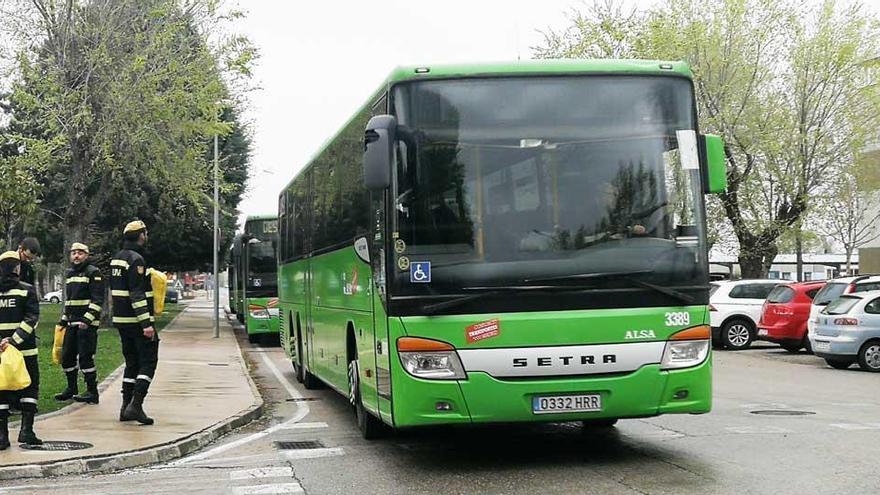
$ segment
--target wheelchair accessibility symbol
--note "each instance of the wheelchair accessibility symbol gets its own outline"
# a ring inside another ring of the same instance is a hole
[[[431,262],[411,262],[410,267],[410,283],[431,283]]]

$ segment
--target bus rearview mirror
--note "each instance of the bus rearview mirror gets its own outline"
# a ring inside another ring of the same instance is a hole
[[[379,115],[371,118],[367,125],[364,136],[364,183],[366,188],[370,190],[383,190],[391,185],[391,168],[396,126],[396,119],[389,115]]]
[[[720,193],[725,191],[727,187],[727,169],[723,142],[720,136],[716,135],[707,134],[702,136],[706,171],[705,176],[706,180],[705,189],[705,193]]]

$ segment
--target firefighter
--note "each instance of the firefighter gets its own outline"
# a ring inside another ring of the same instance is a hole
[[[143,409],[143,403],[154,375],[158,360],[159,338],[154,329],[152,290],[143,255],[144,246],[147,240],[147,230],[145,224],[140,220],[131,222],[125,226],[123,234],[124,242],[123,248],[111,259],[111,290],[113,309],[113,322],[119,331],[125,363],[122,391],[123,399],[119,420],[126,421],[135,420],[144,425],[151,425],[155,421],[146,415]]]
[[[98,404],[97,375],[94,357],[96,351],[98,330],[104,297],[104,286],[100,270],[89,262],[89,249],[87,245],[78,242],[72,244],[70,251],[71,267],[68,271],[66,279],[66,301],[59,325],[66,327],[61,356],[61,364],[67,378],[67,388],[62,392],[54,396],[55,400],[62,401],[73,399],[78,402]],[[86,386],[86,393],[79,395],[77,369],[82,373]]]
[[[20,280],[20,257],[17,251],[8,251],[0,254],[0,352],[5,351],[10,345],[15,347],[23,354],[27,371],[31,379],[31,385],[19,391],[0,391],[0,451],[9,447],[8,422],[10,405],[17,403],[22,413],[21,426],[17,442],[32,445],[39,445],[43,443],[35,434],[33,428],[39,394],[39,377],[38,354],[35,332],[39,317],[39,304],[34,287]]]
[[[20,280],[31,285],[35,285],[35,270],[33,266],[33,262],[40,253],[40,243],[35,237],[26,237],[21,242],[18,249],[19,258],[21,263],[20,270]]]

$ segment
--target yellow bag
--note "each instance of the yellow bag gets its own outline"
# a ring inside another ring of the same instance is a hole
[[[4,352],[0,353],[0,390],[9,391],[14,391],[23,389],[27,387],[31,384],[31,379],[28,373],[25,365],[24,358],[19,350],[10,344]]]
[[[153,302],[154,316],[158,316],[162,314],[164,310],[165,297],[167,289],[167,277],[164,272],[151,268],[148,271],[150,276],[153,295]]]
[[[55,365],[60,364],[64,338],[66,333],[66,327],[61,325],[56,325],[54,329],[54,339],[52,353],[52,360]]]

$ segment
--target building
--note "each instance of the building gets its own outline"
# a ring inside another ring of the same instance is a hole
[[[846,254],[803,254],[803,280],[823,280],[842,276],[846,270]],[[710,256],[710,272],[715,279],[728,278],[736,279],[742,277],[737,256],[720,255]],[[797,280],[797,263],[795,254],[779,254],[775,258],[768,273],[768,279]],[[850,261],[851,274],[858,274],[860,270],[860,254],[854,254]]]

